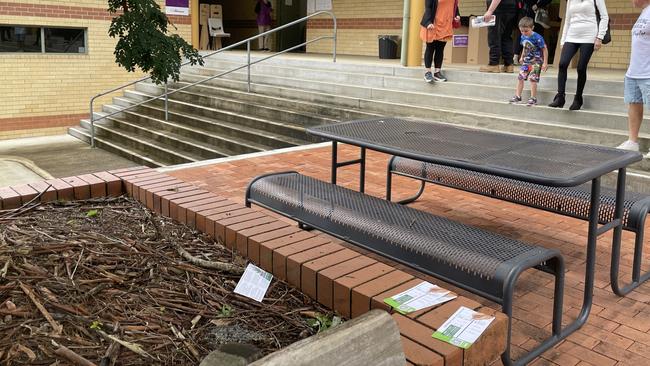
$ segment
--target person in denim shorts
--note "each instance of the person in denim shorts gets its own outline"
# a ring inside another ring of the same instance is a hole
[[[529,80],[531,84],[531,96],[528,100],[527,105],[532,106],[537,105],[537,86],[540,79],[541,71],[545,71],[548,67],[547,61],[548,59],[548,50],[543,37],[537,33],[533,31],[534,23],[533,19],[529,17],[524,17],[519,22],[519,29],[521,33],[521,40],[522,50],[520,58],[521,67],[518,77],[518,83],[516,89],[516,94],[510,99],[510,103],[518,103],[522,101],[521,95],[524,87],[524,81]]]
[[[617,147],[620,149],[635,151],[639,151],[639,132],[643,118],[644,110],[644,105],[650,105],[650,5],[650,0],[633,0],[634,6],[643,9],[638,19],[632,29],[632,36],[630,64],[625,77],[624,99],[628,106],[628,117],[629,139]],[[644,156],[650,157],[650,153]]]

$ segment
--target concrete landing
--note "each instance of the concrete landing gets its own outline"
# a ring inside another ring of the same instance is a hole
[[[0,186],[7,186],[28,183],[47,179],[64,177],[85,174],[93,172],[130,167],[139,165],[130,161],[101,149],[92,149],[86,144],[68,135],[58,135],[54,136],[6,140],[0,141]]]

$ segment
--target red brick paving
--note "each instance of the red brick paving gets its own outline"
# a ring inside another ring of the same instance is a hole
[[[410,206],[499,233],[503,235],[560,250],[567,261],[565,300],[565,322],[575,318],[582,304],[587,223],[583,221],[435,185],[428,185],[424,195]],[[646,284],[625,298],[614,295],[609,288],[609,269],[611,249],[611,236],[603,236],[598,243],[594,305],[586,326],[535,361],[535,365],[601,365],[650,364],[650,284]],[[228,197],[243,204],[246,185],[254,176],[275,171],[296,170],[304,174],[328,181],[330,176],[330,147],[227,162],[204,167],[186,169],[169,173],[175,177]],[[549,276],[526,272],[517,287],[514,313],[513,352],[514,356],[538,342],[540,335],[548,335],[553,279]],[[382,153],[368,152],[366,180],[366,192],[382,198],[385,194],[385,171],[388,157]],[[633,235],[624,231],[621,265],[623,279],[630,278],[633,248]],[[330,283],[317,277],[318,299],[327,304],[331,303],[340,311],[336,304],[336,279]],[[418,184],[411,180],[395,176],[393,198],[407,197],[418,189]],[[354,189],[358,188],[358,167],[350,166],[338,170],[339,184]],[[358,157],[358,150],[344,145],[339,151],[340,161]],[[499,306],[460,290],[463,297],[476,300],[470,305],[483,304],[497,310]],[[435,323],[444,317],[429,314],[417,320]],[[646,249],[643,260],[650,263],[650,255]],[[335,272],[340,263],[323,271]],[[321,295],[321,281],[325,292]],[[261,252],[266,253],[262,245]]]
[[[294,170],[324,180],[329,180],[329,148],[320,148],[181,170],[165,175],[144,167],[139,167],[48,181],[53,186],[40,200],[59,199],[65,200],[93,197],[102,194],[115,195],[125,190],[157,212],[183,220],[210,234],[222,243],[249,256],[264,269],[302,289],[305,293],[346,316],[359,315],[370,308],[386,308],[381,299],[402,291],[422,279],[440,283],[427,276],[322,234],[300,230],[288,221],[258,208],[247,209],[243,206],[245,186],[256,175],[275,171]],[[430,185],[421,199],[411,206],[471,225],[498,232],[504,235],[561,250],[567,261],[565,304],[565,323],[577,316],[582,300],[586,223],[581,221],[451,189]],[[532,363],[536,365],[650,365],[650,285],[643,286],[625,298],[616,297],[609,288],[609,263],[611,236],[599,240],[594,304],[588,324]],[[405,316],[393,314],[400,329],[409,364],[478,365],[496,357],[502,348],[506,323],[498,305],[441,283],[443,287],[459,293],[459,297],[451,302]],[[550,311],[553,282],[550,276],[525,273],[517,288],[513,324],[512,351],[514,357],[536,345],[550,330]],[[474,347],[464,351],[431,338],[430,333],[461,305],[494,315],[498,318]],[[368,152],[367,193],[383,197],[387,155]],[[25,202],[47,187],[40,182],[28,186],[0,188],[0,208],[9,209]],[[622,273],[629,277],[632,258],[632,235],[625,233],[622,257]],[[417,189],[417,182],[397,177],[394,183],[394,197],[405,197]],[[339,171],[339,184],[356,189],[358,184],[358,168],[347,167]],[[339,150],[341,159],[355,158],[357,154],[350,146]]]

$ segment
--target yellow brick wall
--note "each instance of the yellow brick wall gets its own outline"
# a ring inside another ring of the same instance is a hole
[[[364,0],[332,0],[332,9],[339,21],[343,21],[347,19],[386,18],[403,18],[403,1],[399,0],[377,0],[370,3]],[[379,27],[375,29],[350,29],[345,27],[338,30],[337,51],[340,54],[365,55],[374,56],[378,56],[378,35],[388,34],[401,36],[401,29],[387,29]],[[308,45],[307,52],[324,53],[330,53],[332,49],[332,43],[329,39]],[[307,40],[313,39],[323,35],[331,35],[333,31],[326,29],[311,29],[307,27]],[[316,18],[329,19],[329,16],[325,15]]]
[[[141,77],[141,73],[129,73],[115,64],[113,52],[116,41],[108,36],[109,20],[69,19],[65,18],[12,16],[0,14],[0,24],[50,26],[82,27],[88,29],[88,54],[0,53],[0,96],[0,119],[36,116],[88,113],[88,105],[90,98],[98,93]],[[106,9],[107,5],[106,0],[79,0],[75,1],[65,1],[65,5]],[[189,24],[177,25],[179,34],[189,42],[191,29]],[[22,0],[22,3],[30,3],[44,5],[61,5],[63,1],[33,0]],[[109,96],[96,101],[97,107],[111,100]]]

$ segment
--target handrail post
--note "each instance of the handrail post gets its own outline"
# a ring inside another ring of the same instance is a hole
[[[334,33],[333,38],[333,60],[334,64],[336,62],[337,50],[337,20],[333,13],[332,12],[333,24],[333,29]]]
[[[164,102],[165,108],[165,121],[168,121],[168,85],[166,81],[165,83],[164,89],[165,97],[165,104]]]
[[[250,94],[251,90],[251,44],[249,39],[247,42],[247,90]]]
[[[94,117],[93,106],[94,98],[92,98],[90,102],[90,128],[90,132],[91,148],[95,148],[95,136],[94,121]]]

